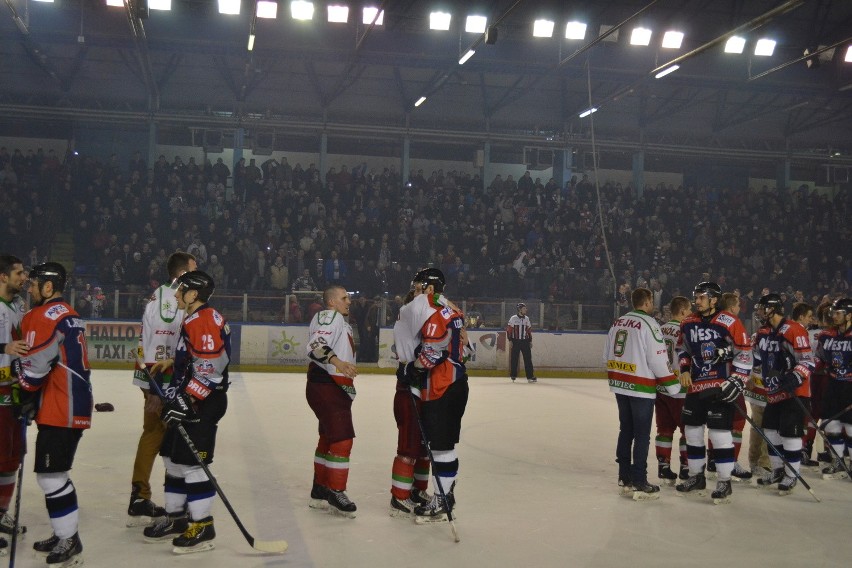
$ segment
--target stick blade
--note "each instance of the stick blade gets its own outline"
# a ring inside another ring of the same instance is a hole
[[[288,543],[284,540],[263,540],[255,539],[252,543],[252,547],[257,550],[262,552],[278,554],[283,554],[288,548]]]

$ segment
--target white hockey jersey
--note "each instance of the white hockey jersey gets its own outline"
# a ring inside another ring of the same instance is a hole
[[[440,307],[432,304],[428,295],[424,294],[418,294],[409,303],[401,307],[398,319],[395,323],[393,328],[395,351],[400,363],[411,363],[415,358],[414,352],[421,342],[421,336],[420,332],[423,325]]]
[[[606,367],[610,389],[613,393],[642,398],[656,398],[657,385],[661,384],[669,394],[677,394],[680,389],[680,384],[670,368],[663,335],[657,322],[648,314],[638,311],[632,311],[615,320],[608,334],[603,359]]]
[[[337,370],[336,366],[330,363],[319,363],[310,358],[310,353],[319,347],[324,345],[330,347],[336,356],[342,361],[354,364],[356,363],[356,357],[351,327],[340,313],[335,310],[326,309],[319,312],[313,317],[309,327],[309,337],[306,352],[309,361],[308,380],[327,383],[329,379],[338,385],[354,400],[356,393],[353,379],[345,376]]]
[[[141,361],[147,366],[166,359],[174,358],[182,324],[185,316],[184,310],[179,309],[175,295],[175,290],[168,285],[163,285],[155,290],[146,306],[143,314],[141,331],[138,346],[137,367]],[[134,375],[133,383],[144,389],[149,389],[147,375],[137,368]]]
[[[681,350],[682,346],[682,335],[680,327],[680,322],[673,320],[660,326],[667,352],[669,364],[675,376],[679,376],[679,363],[678,354]],[[659,393],[675,398],[685,398],[686,394],[686,390],[682,385],[680,389],[676,394],[671,394],[659,383],[657,389]]]
[[[10,303],[0,298],[0,343],[6,344],[16,339],[21,339],[20,332],[21,323],[24,313],[24,303],[21,297],[15,296]],[[6,386],[10,385],[14,382],[11,372],[11,362],[13,357],[0,351],[0,386]]]

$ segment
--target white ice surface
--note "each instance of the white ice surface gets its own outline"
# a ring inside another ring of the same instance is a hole
[[[145,544],[140,529],[124,528],[132,465],[141,424],[141,394],[131,385],[130,371],[94,371],[95,401],[114,403],[115,413],[95,413],[93,428],[84,434],[71,475],[78,492],[81,515],[80,529],[86,566],[131,568],[160,566],[249,567],[462,567],[584,567],[785,566],[848,567],[852,553],[848,530],[852,500],[852,482],[823,480],[811,469],[803,474],[823,503],[816,503],[801,485],[787,498],[754,486],[735,484],[732,504],[714,506],[709,499],[678,497],[673,488],[664,487],[660,501],[637,502],[618,496],[614,453],[617,431],[616,401],[601,380],[542,379],[535,385],[496,378],[473,378],[458,452],[460,463],[457,522],[461,543],[453,543],[447,524],[421,525],[388,516],[390,474],[397,436],[391,408],[395,382],[391,376],[365,375],[355,380],[358,393],[353,409],[357,436],[352,453],[348,493],[358,506],[358,518],[351,520],[308,509],[317,424],[305,401],[303,374],[233,373],[228,412],[221,423],[213,471],[244,524],[257,539],[287,539],[291,549],[282,556],[263,555],[249,548],[221,501],[213,505],[217,534],[215,551],[179,557],[172,554],[170,543]],[[50,534],[44,501],[28,461],[24,478],[22,521],[30,530],[20,545],[17,566],[46,566],[31,550],[31,543]],[[162,465],[157,461],[152,478],[155,502],[162,503]],[[32,452],[36,428],[30,427],[29,445]],[[657,480],[653,468],[648,479]]]

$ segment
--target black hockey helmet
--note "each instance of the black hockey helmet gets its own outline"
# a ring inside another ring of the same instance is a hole
[[[205,272],[200,270],[194,270],[196,271],[186,272],[177,279],[178,285],[178,289],[183,288],[190,290],[194,290],[198,291],[198,300],[202,302],[207,302],[212,295],[215,289],[215,283],[211,276]]]
[[[36,265],[29,270],[29,279],[36,281],[40,284],[47,282],[51,282],[55,292],[62,292],[65,287],[67,279],[67,274],[64,266],[56,262],[47,262]]]
[[[425,268],[416,274],[413,282],[422,284],[424,288],[429,285],[433,285],[436,292],[443,292],[446,280],[442,271],[436,268]]]
[[[755,314],[764,326],[768,321],[769,317],[774,314],[783,315],[784,313],[784,306],[783,301],[780,295],[776,293],[769,293],[760,297],[755,307]]]
[[[722,298],[722,292],[721,288],[716,282],[705,281],[701,282],[695,286],[693,291],[693,295],[706,294],[710,297]]]
[[[840,298],[832,302],[830,309],[830,313],[839,312],[844,312],[847,314],[852,314],[852,298],[844,297],[845,298]]]

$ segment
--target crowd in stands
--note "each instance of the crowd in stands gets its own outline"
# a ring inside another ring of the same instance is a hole
[[[41,186],[56,184],[60,206],[58,224],[73,235],[76,273],[101,290],[120,289],[143,294],[164,278],[167,255],[177,249],[192,252],[219,288],[278,294],[322,289],[329,282],[339,282],[366,298],[397,296],[406,292],[412,274],[423,265],[439,266],[447,276],[447,293],[454,298],[524,298],[560,304],[618,305],[626,309],[632,288],[644,285],[654,290],[658,310],[677,294],[690,295],[695,282],[709,279],[756,301],[763,287],[782,292],[789,298],[818,303],[826,295],[848,294],[852,273],[849,195],[843,191],[832,197],[802,188],[791,190],[666,186],[646,187],[641,196],[629,185],[605,183],[600,187],[601,207],[599,216],[595,185],[584,175],[562,186],[525,174],[517,180],[498,176],[488,182],[466,172],[412,171],[404,177],[392,167],[372,168],[365,163],[324,172],[283,160],[242,161],[232,170],[220,159],[204,163],[162,156],[151,166],[138,154],[126,165],[116,159],[72,156],[62,164],[52,153],[10,153],[0,148],[0,181],[7,215],[3,237],[17,251],[48,252],[42,234],[45,209]],[[295,308],[304,322],[307,300]]]

